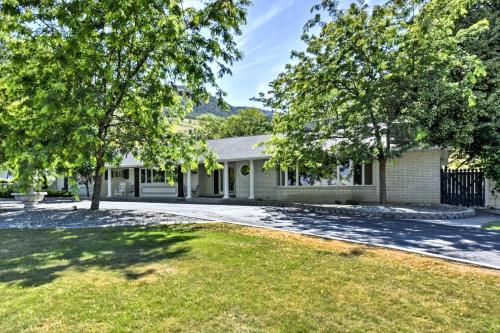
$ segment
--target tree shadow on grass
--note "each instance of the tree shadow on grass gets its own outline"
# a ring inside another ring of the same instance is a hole
[[[86,229],[42,230],[2,230],[0,237],[0,283],[7,283],[18,284],[22,286],[37,286],[52,282],[59,277],[66,269],[75,269],[82,272],[95,268],[119,271],[127,279],[134,280],[155,273],[155,269],[149,269],[139,274],[131,271],[131,267],[135,265],[155,263],[171,259],[180,258],[190,251],[190,247],[184,243],[197,237],[192,232],[199,228],[186,226],[139,227]]]

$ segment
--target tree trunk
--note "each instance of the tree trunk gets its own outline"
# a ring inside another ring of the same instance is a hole
[[[387,200],[386,179],[386,167],[387,159],[384,157],[380,157],[378,158],[379,168],[379,203],[381,204],[385,204]]]
[[[102,178],[102,173],[101,171],[104,165],[104,161],[103,161],[102,157],[98,157],[97,160],[95,171],[95,178],[94,187],[91,204],[91,210],[99,210],[100,198],[101,194],[102,182],[103,176]]]

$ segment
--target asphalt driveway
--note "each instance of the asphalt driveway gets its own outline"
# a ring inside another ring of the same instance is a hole
[[[287,208],[256,206],[212,205],[175,203],[112,202],[111,202],[105,202],[100,203],[102,209],[119,209],[164,212],[186,216],[246,225],[300,233],[328,238],[386,247],[478,264],[494,268],[500,269],[500,232],[483,230],[477,228],[459,227],[440,224],[369,217],[360,217],[314,213],[294,208]],[[41,205],[43,207],[66,208],[76,203],[50,203]],[[88,200],[76,204],[80,208],[87,208],[91,205]]]

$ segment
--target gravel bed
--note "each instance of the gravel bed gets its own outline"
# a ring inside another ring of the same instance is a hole
[[[131,210],[105,210],[93,211],[86,209],[73,210],[65,209],[37,209],[32,211],[18,210],[0,210],[0,229],[19,228],[76,228],[99,227],[126,226],[133,226],[156,225],[167,224],[202,223],[207,221],[200,219],[158,212],[150,212]]]
[[[461,219],[475,216],[475,212],[472,208],[447,205],[374,205],[310,205],[296,204],[295,206],[314,211],[365,216],[373,216],[389,218],[406,219],[427,219],[432,220]]]

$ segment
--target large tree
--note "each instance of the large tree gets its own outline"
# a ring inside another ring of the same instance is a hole
[[[458,46],[464,38],[469,38],[484,26],[483,22],[460,30],[454,29],[457,21],[467,10],[473,1],[463,0],[419,0],[393,1],[371,8],[362,2],[350,5],[346,10],[340,10],[334,0],[324,0],[312,9],[320,11],[306,25],[302,39],[307,45],[306,52],[292,52],[296,64],[290,65],[271,84],[269,95],[260,95],[266,105],[283,112],[276,116],[275,135],[269,146],[274,155],[267,165],[279,165],[283,168],[293,167],[298,163],[307,167],[327,169],[325,164],[350,158],[358,162],[375,159],[379,164],[380,202],[386,203],[386,162],[408,149],[421,146],[429,139],[429,118],[442,112],[449,112],[458,106],[470,112],[475,100],[472,89],[477,77],[484,74],[479,60]]]
[[[191,7],[184,0],[62,1],[12,1],[0,2],[0,42],[2,46],[0,69],[0,88],[4,98],[1,108],[3,125],[7,127],[7,140],[1,143],[2,153],[19,177],[31,182],[36,172],[65,169],[71,177],[80,166],[90,161],[94,167],[95,181],[91,209],[98,209],[105,163],[118,163],[123,154],[132,153],[149,165],[161,167],[173,175],[176,163],[181,163],[184,169],[197,165],[200,154],[210,157],[203,144],[176,129],[193,103],[200,103],[208,98],[207,85],[214,86],[220,99],[223,95],[216,83],[216,77],[230,73],[228,66],[241,57],[234,40],[245,20],[248,0],[209,0],[200,2],[201,6]],[[209,169],[214,167],[214,159],[207,158]]]

